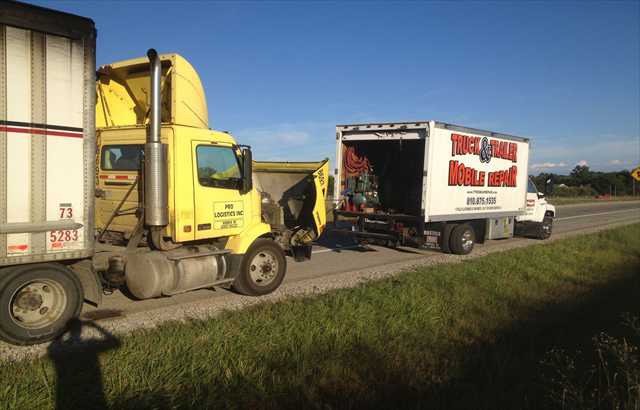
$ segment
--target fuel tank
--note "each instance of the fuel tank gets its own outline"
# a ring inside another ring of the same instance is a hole
[[[196,289],[209,287],[231,280],[226,278],[227,264],[226,255],[228,251],[218,249],[212,246],[199,245],[197,246],[185,246],[172,251],[146,251],[133,254],[127,256],[125,272],[126,283],[129,290],[136,298],[143,299],[172,295]]]

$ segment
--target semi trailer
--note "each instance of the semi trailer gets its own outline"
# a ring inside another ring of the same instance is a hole
[[[335,232],[352,236],[360,242],[372,242],[392,246],[404,245],[437,249],[457,254],[469,254],[475,243],[491,239],[509,238],[516,234],[529,235],[544,239],[550,237],[556,212],[528,177],[529,139],[505,134],[434,121],[356,124],[338,125],[336,131],[335,207],[334,212]]]
[[[104,290],[126,286],[133,299],[165,297],[195,289],[228,286],[245,295],[264,295],[279,287],[286,273],[286,252],[299,261],[310,258],[311,242],[325,230],[328,161],[289,163],[253,161],[251,147],[239,144],[230,133],[210,129],[206,97],[198,73],[189,62],[178,54],[159,54],[151,49],[145,57],[104,65],[96,71],[95,58],[96,29],[91,19],[16,2],[0,3],[0,339],[15,344],[34,344],[60,336],[69,320],[80,315],[84,302],[99,306]]]

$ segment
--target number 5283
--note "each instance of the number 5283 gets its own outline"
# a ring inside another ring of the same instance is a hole
[[[49,236],[49,242],[62,242],[77,241],[79,237],[78,230],[53,230],[55,231],[50,231]]]

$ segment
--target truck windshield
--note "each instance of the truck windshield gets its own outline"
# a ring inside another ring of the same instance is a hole
[[[538,193],[538,191],[534,183],[531,179],[529,179],[528,184],[528,188],[527,192],[530,193]]]
[[[236,189],[240,188],[241,176],[239,161],[232,147],[211,146],[197,146],[196,151],[198,174],[198,179],[201,185],[209,187],[214,187]]]
[[[138,171],[141,166],[141,161],[144,148],[144,145],[140,144],[123,144],[119,145],[106,145],[101,148],[101,169],[108,171]]]

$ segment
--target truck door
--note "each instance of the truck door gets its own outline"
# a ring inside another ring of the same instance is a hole
[[[538,191],[535,185],[531,179],[528,179],[528,185],[526,199],[526,212],[525,216],[523,220],[535,222],[541,222],[544,217],[546,201],[544,197],[540,198],[539,197]]]
[[[237,235],[247,226],[251,217],[250,194],[241,195],[240,191],[242,180],[239,150],[231,145],[213,144],[209,141],[193,141],[192,146],[194,183],[194,202],[196,226],[195,231],[195,239],[201,239]]]

